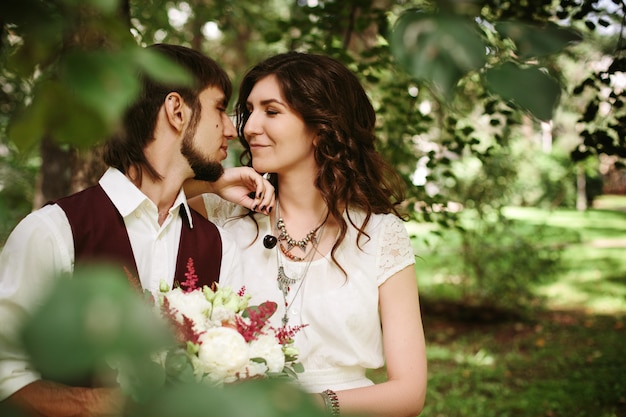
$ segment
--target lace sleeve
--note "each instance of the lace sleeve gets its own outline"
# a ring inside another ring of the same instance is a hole
[[[379,255],[379,275],[377,280],[378,285],[382,285],[386,280],[399,271],[410,265],[415,264],[415,257],[411,243],[410,238],[402,220],[394,215],[387,214],[381,224],[382,229],[380,238]]]
[[[223,226],[228,219],[239,215],[245,213],[245,208],[236,204],[223,199],[216,195],[206,193],[202,195],[208,219],[219,226]]]

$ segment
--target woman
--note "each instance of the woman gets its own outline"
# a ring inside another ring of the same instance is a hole
[[[236,107],[238,133],[245,150],[243,155],[257,172],[270,172],[276,189],[276,204],[269,214],[242,213],[244,209],[217,202],[214,195],[204,194],[202,204],[196,199],[192,204],[214,221],[231,231],[244,251],[244,276],[228,278],[221,283],[236,288],[244,286],[254,301],[275,300],[278,304],[275,326],[302,327],[294,336],[305,371],[298,376],[303,388],[312,393],[322,393],[318,398],[333,413],[356,413],[385,416],[414,416],[422,411],[426,389],[426,354],[411,243],[396,207],[403,198],[401,181],[394,171],[375,150],[375,112],[358,80],[345,66],[327,56],[290,52],[269,58],[248,72],[242,82]],[[382,367],[387,366],[388,381],[375,385],[365,375],[365,369]]]

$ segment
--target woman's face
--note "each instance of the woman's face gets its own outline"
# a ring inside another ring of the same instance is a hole
[[[314,142],[315,134],[306,126],[302,117],[287,104],[275,75],[270,75],[259,80],[252,89],[247,100],[247,107],[250,115],[244,126],[243,132],[246,140],[249,145],[254,169],[259,172],[266,172],[285,173],[303,169],[315,169],[314,150]]]

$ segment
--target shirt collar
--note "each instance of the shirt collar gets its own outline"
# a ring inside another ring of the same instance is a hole
[[[109,167],[100,180],[99,183],[118,211],[124,217],[128,216],[140,207],[145,202],[150,199],[126,177],[122,172],[115,168]],[[172,207],[175,208],[182,205],[186,215],[181,217],[186,218],[191,229],[193,225],[191,214],[183,188],[181,188]]]

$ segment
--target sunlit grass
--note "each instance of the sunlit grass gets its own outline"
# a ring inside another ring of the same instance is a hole
[[[479,416],[484,417],[514,416],[521,417],[625,417],[626,411],[626,357],[624,349],[626,338],[626,213],[626,196],[602,202],[612,210],[593,209],[583,213],[575,210],[543,210],[532,208],[508,208],[505,213],[518,231],[530,230],[540,224],[543,228],[543,244],[561,250],[560,267],[551,281],[537,287],[537,292],[545,297],[545,305],[530,317],[489,322],[473,321],[461,314],[451,315],[449,310],[462,300],[461,277],[450,275],[445,267],[460,260],[458,234],[445,232],[440,236],[433,233],[433,229],[419,225],[409,225],[409,231],[415,235],[414,246],[417,254],[416,269],[422,297],[431,310],[425,311],[424,318],[429,366],[429,385],[424,416],[451,417]],[[385,378],[384,369],[371,372],[374,379],[379,381]],[[431,306],[439,301],[444,303],[441,310],[433,311]]]

